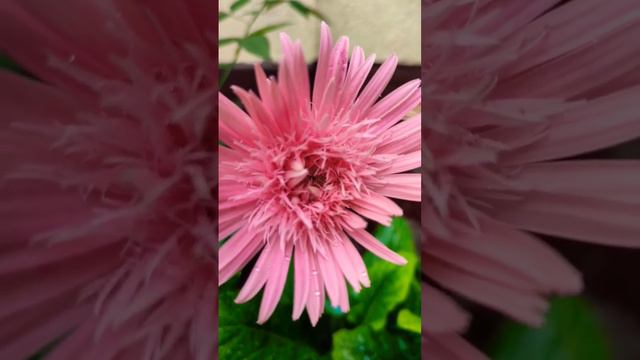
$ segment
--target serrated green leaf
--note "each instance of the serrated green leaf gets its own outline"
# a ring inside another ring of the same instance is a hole
[[[282,22],[284,23],[278,23],[266,26],[257,30],[252,32],[248,37],[263,36],[269,33],[274,31],[285,27],[290,25],[290,23]]]
[[[234,12],[240,9],[249,3],[249,0],[237,0],[233,2],[230,7],[231,12]]]
[[[321,13],[314,9],[305,5],[299,1],[293,0],[289,1],[288,2],[288,3],[293,10],[294,10],[306,18],[310,15],[322,20],[325,20],[325,18]]]
[[[492,348],[492,359],[501,360],[513,359],[526,360],[550,359],[555,360],[600,360],[611,359],[611,354],[606,336],[593,310],[585,300],[578,298],[565,298],[553,300],[544,324],[541,328],[535,329],[511,321],[505,324],[499,332]]]
[[[402,334],[397,334],[387,331],[374,331],[370,328],[365,326],[360,326],[353,329],[343,329],[338,331],[333,334],[333,348],[331,354],[331,360],[360,360],[364,359],[379,360],[420,359],[420,336],[415,335],[411,336],[406,336]]]
[[[366,324],[377,330],[384,328],[389,314],[407,299],[412,283],[416,282],[415,274],[419,260],[416,254],[411,230],[406,220],[398,218],[392,222],[391,226],[376,231],[376,237],[391,249],[409,261],[406,265],[400,266],[389,263],[376,257],[370,253],[364,254],[364,261],[367,266],[371,287],[363,289],[359,294],[352,294],[353,306],[348,315],[348,320],[354,324]]]
[[[397,320],[397,324],[399,328],[418,334],[422,333],[421,332],[421,318],[407,309],[402,309],[398,314]]]
[[[268,40],[265,36],[259,35],[261,36],[254,36],[241,39],[239,43],[242,48],[251,53],[265,60],[270,61],[270,48]]]

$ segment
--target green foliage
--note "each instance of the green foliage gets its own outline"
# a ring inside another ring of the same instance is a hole
[[[281,29],[289,25],[289,23],[276,23],[265,26],[257,30],[253,30],[256,20],[263,14],[281,5],[288,5],[302,16],[306,18],[312,16],[323,19],[323,16],[316,10],[303,4],[298,1],[274,0],[255,1],[247,0],[237,0],[233,2],[228,10],[219,12],[219,22],[232,17],[246,23],[244,34],[239,37],[225,38],[219,39],[219,47],[223,47],[231,45],[236,46],[233,58],[230,64],[223,64],[228,66],[221,66],[221,74],[218,86],[222,87],[228,78],[234,66],[238,60],[242,50],[257,56],[265,61],[271,61],[270,45],[266,35]]]
[[[399,266],[380,260],[371,253],[365,254],[364,260],[367,267],[371,283],[376,285],[368,289],[364,289],[358,294],[352,294],[352,301],[357,304],[352,308],[348,316],[349,321],[355,324],[366,324],[378,331],[385,326],[388,315],[408,297],[411,282],[415,280],[418,263],[418,258],[416,254],[415,247],[408,224],[403,220],[395,219],[391,226],[386,228],[380,228],[376,233],[376,238],[408,260],[408,264],[404,266]]]
[[[237,0],[233,2],[230,7],[231,12],[235,12],[239,10],[250,2],[250,0]]]
[[[417,315],[407,309],[402,309],[399,313],[397,319],[397,324],[399,328],[418,334],[422,333],[421,332],[421,318]]]
[[[239,45],[244,49],[253,54],[265,60],[270,60],[270,46],[268,41],[266,37],[262,35],[253,36],[242,39],[239,41]]]
[[[364,256],[369,272],[372,287],[362,290],[360,294],[351,294],[351,311],[347,314],[327,304],[323,315],[316,327],[312,327],[305,314],[299,321],[291,321],[293,289],[291,270],[283,295],[273,316],[263,325],[256,324],[260,300],[260,295],[246,304],[235,304],[233,300],[243,283],[239,275],[220,288],[219,303],[219,359],[224,360],[247,359],[300,359],[343,360],[356,359],[385,360],[420,359],[420,335],[416,328],[420,321],[420,288],[418,258],[411,229],[404,219],[395,219],[390,227],[378,229],[375,234],[382,242],[409,260],[406,266],[392,265],[368,253]]]
[[[259,36],[263,36],[267,34],[283,28],[291,24],[284,22],[283,23],[279,23],[273,24],[263,27],[258,30],[254,31],[249,34],[249,37]]]
[[[494,342],[492,353],[492,359],[501,360],[513,359],[528,360],[602,360],[611,359],[610,349],[604,332],[593,310],[585,300],[578,298],[561,298],[553,301],[544,324],[541,328],[536,329],[512,322],[506,323],[499,332]]]
[[[340,330],[334,333],[333,338],[333,348],[331,352],[331,360],[349,360],[376,359],[385,360],[408,359],[420,359],[419,337],[417,340],[417,347],[415,337],[409,340],[404,336],[387,331],[377,332],[366,326],[360,326],[350,330],[346,329]]]
[[[306,18],[307,17],[311,15],[317,17],[318,19],[325,20],[324,16],[316,10],[305,5],[299,1],[291,0],[293,1],[288,1],[289,6],[302,15]]]
[[[239,288],[240,282],[236,279],[219,292],[219,358],[231,360],[250,359],[262,360],[273,359],[296,359],[313,360],[321,358],[319,354],[303,335],[309,331],[309,327],[306,322],[292,322],[290,314],[292,304],[290,283],[285,291],[276,311],[269,321],[263,325],[256,324],[256,319],[259,307],[259,299],[254,299],[248,303],[239,305],[233,302]]]

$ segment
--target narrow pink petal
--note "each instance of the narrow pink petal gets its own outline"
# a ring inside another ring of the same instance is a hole
[[[354,114],[365,114],[383,92],[394,73],[397,65],[398,60],[397,56],[392,55],[383,63],[359,95],[352,110]]]
[[[320,46],[317,63],[317,68],[314,81],[314,85],[312,99],[313,104],[319,104],[326,90],[329,80],[329,65],[332,43],[333,42],[330,30],[326,23],[322,22],[320,30]]]
[[[554,249],[542,241],[527,233],[514,229],[508,225],[500,223],[483,216],[478,219],[478,224],[481,230],[469,229],[458,227],[451,236],[459,240],[451,245],[470,251],[492,261],[500,263],[509,268],[508,273],[526,275],[525,283],[533,280],[540,291],[549,293],[574,294],[582,290],[583,283],[580,272],[576,269]],[[542,269],[538,264],[546,264]]]
[[[236,141],[242,141],[252,143],[255,130],[255,126],[250,118],[236,105],[226,97],[220,93],[218,99],[219,113],[219,131],[220,139],[227,145],[233,147],[233,143]]]
[[[257,323],[262,324],[268,320],[273,313],[282,294],[285,284],[290,263],[293,246],[290,242],[284,250],[279,246],[274,246],[277,250],[276,256],[272,258],[269,264],[272,268],[271,273],[267,281],[263,295],[260,307],[259,315]]]
[[[416,169],[421,166],[421,162],[422,154],[420,150],[409,153],[400,155],[393,161],[389,167],[379,172],[379,174],[383,175],[390,174],[394,174]]]
[[[277,265],[279,259],[284,259],[284,254],[279,245],[275,242],[270,242],[266,244],[261,253],[248,278],[234,301],[239,304],[246,302],[255,296],[270,278],[271,276],[275,276],[271,267]]]
[[[374,237],[366,231],[362,230],[347,230],[347,232],[354,240],[377,256],[385,260],[398,265],[405,265],[408,261],[401,256],[387,248],[387,247]]]
[[[640,203],[640,161],[636,160],[581,160],[579,161],[567,161],[545,162],[534,164],[528,164],[519,168],[512,180],[524,185],[531,190],[550,193],[567,194],[628,203]]]
[[[462,271],[442,263],[436,258],[427,256],[429,264],[424,270],[429,277],[445,288],[455,292],[467,298],[502,312],[518,320],[531,325],[540,325],[543,320],[543,315],[547,308],[547,303],[542,297],[535,293],[515,290],[504,285],[486,280],[479,276]]]
[[[350,258],[345,247],[347,246],[346,242],[351,242],[345,236],[338,241],[332,243],[330,247],[337,265],[340,269],[351,286],[353,287],[354,291],[359,292],[361,288],[360,285],[359,274],[355,267],[353,262]]]
[[[427,320],[424,324],[425,329],[432,333],[453,332],[463,332],[467,327],[470,320],[470,316],[458,306],[454,300],[447,296],[439,290],[423,282],[422,287],[422,317]]]
[[[307,312],[312,325],[315,326],[322,314],[325,302],[325,293],[321,278],[318,272],[319,268],[317,258],[318,254],[310,254],[309,258],[311,267],[311,271],[309,280],[310,286],[306,303]]]
[[[567,157],[600,149],[634,139],[640,131],[640,116],[634,111],[640,91],[640,87],[636,86],[602,98],[588,102],[584,105],[568,111],[549,123],[548,134],[544,139],[529,147],[524,151],[516,151],[505,155],[503,160],[505,164],[518,164]]]
[[[420,150],[421,142],[421,115],[417,115],[399,123],[391,128],[387,133],[389,137],[387,141],[383,142],[381,146],[376,149],[376,153],[400,154]]]
[[[495,204],[496,208],[490,212],[494,217],[521,229],[577,240],[617,246],[637,247],[639,243],[640,224],[637,220],[637,215],[640,210],[640,204],[636,203],[629,204],[621,202],[564,194],[552,194],[537,192],[530,192],[520,201]]]
[[[329,298],[332,306],[335,307],[339,306],[340,298],[340,279],[344,282],[342,274],[338,271],[338,267],[334,259],[331,251],[328,251],[323,254],[318,254],[316,257],[319,267],[319,273]]]
[[[518,41],[536,34],[545,33],[542,50],[522,59],[506,74],[513,74],[551,60],[604,38],[610,33],[627,26],[637,19],[638,10],[633,4],[623,0],[616,0],[606,3],[596,0],[585,0],[566,4],[527,26],[513,41]]]
[[[375,190],[380,194],[389,197],[413,201],[421,201],[421,174],[417,173],[413,173],[411,174],[403,174],[387,175],[381,179],[386,183]]]
[[[362,87],[373,65],[376,56],[370,56],[365,61],[365,57],[363,49],[359,47],[355,47],[352,52],[352,56],[347,73],[347,79],[341,91],[338,109],[349,109],[353,104],[359,91]]]
[[[305,307],[308,298],[308,294],[310,287],[311,271],[311,260],[310,262],[308,251],[310,251],[308,247],[304,247],[299,244],[295,247],[294,264],[294,298],[292,319],[297,320],[301,315]]]
[[[387,130],[399,121],[409,112],[414,109],[420,104],[421,100],[420,79],[415,79],[396,89],[374,105],[369,112],[365,116],[366,118],[379,119],[375,124],[374,127],[379,133]]]
[[[220,286],[223,284],[239,271],[263,248],[264,244],[262,241],[257,241],[254,237],[253,241],[247,241],[245,247],[238,253],[229,253],[225,248],[226,243],[220,248],[218,258],[220,259],[230,259],[225,266],[219,266],[219,273],[218,277]]]

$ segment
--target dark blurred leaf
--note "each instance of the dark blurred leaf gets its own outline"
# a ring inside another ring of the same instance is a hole
[[[255,31],[251,33],[248,37],[262,36],[274,31],[285,27],[291,24],[284,22],[283,23],[279,23],[266,26]]]
[[[239,42],[240,46],[249,52],[265,60],[270,60],[270,48],[268,40],[265,36],[259,35],[261,36],[256,36],[248,37],[243,39]]]
[[[235,43],[237,43],[242,39],[238,38],[221,38],[223,39],[219,39],[219,47],[223,47],[230,44]]]
[[[7,57],[1,54],[0,55],[0,69],[5,69],[9,71],[18,73],[22,73],[22,69],[17,64]]]
[[[219,12],[218,20],[221,21],[222,21],[228,17],[230,15],[226,12],[221,12],[223,11]]]
[[[235,0],[230,7],[230,9],[233,13],[234,12],[240,9],[249,3],[249,0]]]
[[[288,3],[292,9],[293,9],[305,17],[307,17],[310,15],[314,16],[319,19],[324,20],[325,20],[325,18],[321,13],[316,10],[305,5],[299,1],[298,1],[293,0],[288,2]]]
[[[411,284],[408,297],[404,303],[404,307],[410,311],[415,314],[421,314],[422,300],[422,290],[420,281],[418,279],[419,274]]]
[[[395,265],[379,259],[370,253],[365,254],[364,259],[368,269],[369,277],[371,281],[371,287],[362,289],[360,293],[352,296],[354,305],[348,315],[348,320],[355,324],[366,324],[377,330],[384,328],[389,314],[407,298],[412,282],[416,281],[415,272],[418,265],[418,258],[416,254],[411,231],[406,220],[398,218],[392,222],[391,226],[377,231],[376,237],[407,260],[408,264],[401,266]]]
[[[513,359],[524,360],[606,360],[611,359],[609,347],[603,330],[594,312],[585,300],[578,298],[564,298],[554,300],[547,315],[546,321],[542,328],[536,329],[512,322],[506,323],[499,332],[494,344],[492,354],[492,359],[501,360]]]
[[[366,326],[360,326],[350,330],[344,329],[336,332],[333,336],[333,348],[331,354],[331,360],[364,360],[362,359],[378,360],[420,359],[420,336],[416,336],[408,337],[388,331],[376,331]]]
[[[418,334],[422,333],[421,332],[421,318],[407,309],[402,309],[398,314],[397,320],[397,324],[399,328]]]

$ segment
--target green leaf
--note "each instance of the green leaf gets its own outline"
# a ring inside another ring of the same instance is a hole
[[[291,320],[291,309],[292,305],[291,292],[291,282],[288,283],[276,311],[268,321],[262,325],[256,324],[260,301],[260,296],[245,304],[237,304],[233,301],[239,290],[239,282],[237,278],[232,280],[220,289],[219,298],[219,347],[218,354],[220,359],[231,360],[268,360],[291,359],[318,360],[320,355],[311,342],[315,330],[325,331],[321,322],[316,329],[312,328],[306,318],[301,319],[295,322]]]
[[[270,48],[269,43],[266,37],[262,35],[258,36],[254,36],[241,39],[239,43],[242,48],[255,55],[265,60],[270,61]]]
[[[292,9],[293,9],[300,14],[306,18],[310,15],[322,20],[325,20],[325,18],[321,13],[316,10],[305,5],[299,1],[293,0],[292,0],[288,2],[288,3]]]
[[[233,43],[237,43],[241,41],[241,39],[239,38],[221,38],[218,43],[219,47],[223,47],[227,45],[229,45]]]
[[[221,11],[219,13],[218,19],[219,21],[223,21],[225,19],[229,17],[229,13]]]
[[[230,7],[231,12],[234,12],[240,9],[249,3],[249,0],[236,0],[235,3],[234,1]]]
[[[266,0],[264,4],[267,10],[271,10],[273,8],[279,5],[281,5],[285,3],[285,0]]]
[[[392,264],[380,259],[369,253],[365,254],[364,259],[372,286],[364,289],[358,294],[352,294],[352,301],[354,305],[348,315],[348,320],[354,324],[365,324],[371,326],[374,330],[379,330],[385,327],[388,315],[397,307],[407,299],[412,283],[416,281],[415,274],[419,260],[416,254],[411,231],[407,222],[403,219],[398,218],[393,221],[390,227],[382,229],[376,232],[376,237],[392,249],[409,261],[404,267]]]
[[[578,298],[562,298],[553,301],[544,324],[541,328],[535,329],[513,322],[506,323],[499,332],[493,346],[492,359],[500,360],[504,359],[535,360],[541,359],[564,360],[600,360],[611,359],[610,349],[604,332],[593,310],[585,300]]]
[[[387,331],[383,331],[377,332],[366,326],[360,326],[353,329],[343,329],[334,333],[333,338],[333,348],[331,354],[331,360],[360,360],[364,359],[377,360],[420,359],[420,336],[407,337]]]
[[[274,31],[285,27],[291,24],[289,23],[284,22],[282,23],[278,23],[266,26],[250,33],[248,37],[262,36]]]
[[[421,332],[421,317],[413,313],[407,309],[402,309],[398,314],[397,320],[397,324],[399,328],[418,334],[422,333]]]
[[[409,223],[403,217],[395,217],[389,227],[379,226],[374,233],[375,237],[385,244],[386,246],[395,251],[399,251],[416,252],[416,250],[412,231]]]

